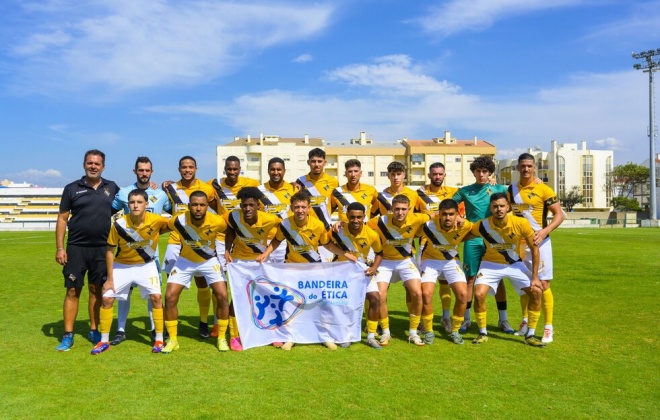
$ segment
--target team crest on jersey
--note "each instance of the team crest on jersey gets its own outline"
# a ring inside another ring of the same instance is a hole
[[[151,196],[149,199],[150,201],[154,203],[158,201],[158,198],[154,196]]]
[[[364,241],[361,241],[359,244],[359,245],[361,248],[365,248],[367,245],[368,244]]]
[[[259,229],[257,232],[257,235],[260,235],[264,233],[264,230],[263,229]]]
[[[211,228],[210,230],[209,228],[205,233],[205,235],[210,236],[212,232]]]
[[[314,239],[316,237],[314,233],[312,233],[309,237],[309,239]]]
[[[492,190],[489,188],[487,188],[486,192],[489,196],[490,195],[492,194]]]
[[[410,226],[406,229],[406,233],[410,233],[412,230],[412,226]]]
[[[151,229],[150,227],[147,233],[148,235],[152,235],[153,231],[152,227]]]
[[[362,199],[366,199],[367,197],[367,195],[363,193],[361,196]]]
[[[104,194],[109,197],[110,195],[110,191],[106,188],[108,187],[104,188]]]

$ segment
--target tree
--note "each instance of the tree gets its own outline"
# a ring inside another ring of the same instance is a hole
[[[633,198],[623,197],[615,197],[611,199],[611,204],[615,211],[640,211],[642,210],[637,199]]]
[[[579,186],[573,186],[569,192],[560,194],[559,198],[561,203],[566,209],[569,213],[572,211],[574,206],[583,202],[584,198],[582,194]]]
[[[613,196],[632,198],[636,195],[642,195],[643,193],[642,189],[650,182],[650,168],[632,163],[630,162],[624,165],[618,165],[613,168],[612,173],[612,186],[614,190]]]

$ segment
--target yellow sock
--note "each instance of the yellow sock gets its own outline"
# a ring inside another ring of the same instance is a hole
[[[178,320],[173,320],[175,321],[164,321],[164,323],[170,338],[170,340],[174,341],[178,341]]]
[[[451,304],[451,289],[449,285],[447,284],[440,283],[440,295],[442,306],[443,311],[447,311],[450,310]]]
[[[153,313],[153,317],[155,332],[158,333],[162,333],[163,331],[164,326],[163,319],[163,310],[162,308],[158,309],[154,308],[152,312]]]
[[[477,312],[475,309],[475,316],[477,323],[478,326],[480,330],[485,329],[487,326],[487,313],[486,311],[482,312]]]
[[[545,322],[546,325],[552,325],[553,319],[554,299],[553,294],[550,288],[549,288],[543,292],[542,299],[542,309]]]
[[[210,288],[206,288],[200,289],[198,287],[197,294],[197,301],[199,306],[200,316],[200,321],[204,323],[208,323],[208,314],[211,302],[211,292]]]
[[[376,333],[378,324],[378,321],[375,321],[367,320],[367,333],[374,334]]]
[[[409,329],[412,330],[417,330],[418,327],[420,322],[420,317],[419,315],[409,314]]]
[[[451,318],[452,320],[452,332],[458,332],[463,321],[463,317],[459,317],[454,315],[453,314]]]
[[[100,308],[100,327],[99,332],[104,333],[109,333],[110,331],[113,319],[113,309],[111,308],[108,309]]]
[[[528,318],[528,303],[529,305],[530,298],[527,294],[523,294],[520,298],[520,302],[522,311],[522,317],[524,318]]]
[[[433,331],[433,320],[434,314],[429,314],[431,315],[422,315],[421,320],[422,318],[423,325],[425,330],[428,331]]]
[[[389,329],[389,317],[386,317],[379,320],[382,330]]]
[[[229,319],[229,324],[230,338],[235,338],[239,337],[239,333],[237,321],[236,317],[230,316]]]
[[[222,339],[226,337],[226,334],[229,323],[229,319],[218,319],[218,335],[219,339]]]
[[[529,310],[529,315],[528,326],[530,330],[532,330],[536,329],[537,324],[540,317],[540,311],[535,311]]]

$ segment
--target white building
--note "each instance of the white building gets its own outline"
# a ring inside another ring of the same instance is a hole
[[[607,187],[608,174],[613,170],[613,150],[597,150],[587,149],[587,141],[582,141],[580,145],[572,143],[561,144],[552,140],[550,152],[530,149],[527,151],[535,157],[537,165],[537,176],[549,185],[559,196],[570,191],[574,186],[578,186],[584,197],[584,203],[576,208],[610,209],[611,189]],[[510,184],[519,180],[519,175],[516,169],[517,159],[511,159],[501,160],[498,165],[499,181],[503,184]]]

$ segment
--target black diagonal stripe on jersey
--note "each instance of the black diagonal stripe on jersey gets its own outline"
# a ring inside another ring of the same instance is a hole
[[[188,233],[185,229],[184,225],[180,221],[177,216],[174,223],[175,227],[182,237],[186,240],[191,241],[195,241]],[[215,255],[210,255],[200,249],[191,248],[194,252],[206,260],[210,260],[210,259],[215,257]]]
[[[350,251],[349,249],[344,242],[341,237],[337,232],[333,232],[332,234],[333,238],[338,246],[344,251],[346,252]]]
[[[395,238],[390,234],[389,230],[384,222],[382,217],[381,216],[378,220],[378,227],[381,231],[387,240],[395,240]],[[407,251],[404,247],[398,246],[394,246],[395,249],[405,258],[411,257],[412,255],[411,253]]]
[[[283,234],[289,243],[295,246],[304,246],[295,241],[288,231],[283,225],[281,229],[281,230]],[[306,252],[302,252],[304,253],[298,253],[310,262],[313,263],[317,263],[321,261],[315,259],[310,255]],[[288,246],[287,248],[287,256],[288,254]]]
[[[324,227],[326,231],[330,229],[330,224],[328,220],[326,220],[325,215],[321,207],[320,206],[318,207],[312,207],[312,208],[320,221],[324,224]]]
[[[226,200],[231,199],[231,198],[227,196],[222,187],[215,178],[212,183],[212,185],[221,200]]]
[[[379,193],[377,197],[378,201],[384,206],[387,211],[390,211],[391,207],[391,203],[389,203],[386,197],[381,193]]]
[[[342,205],[345,209],[350,203],[348,201],[341,192],[336,189],[334,189],[332,193],[332,194]]]
[[[134,238],[131,237],[126,231],[119,223],[115,222],[114,224],[116,229],[119,236],[129,243],[131,242],[135,242]],[[141,258],[142,258],[146,264],[154,259],[148,255],[144,250],[140,249],[134,249]]]
[[[228,218],[228,220],[230,224],[238,236],[240,236],[244,238],[248,238],[247,236],[243,234],[242,230],[240,229],[239,228],[238,224],[235,219],[232,214],[232,216]],[[252,252],[258,255],[262,254],[262,252],[256,245],[252,244],[248,244],[244,242],[245,245],[252,250]]]
[[[267,206],[274,205],[274,203],[270,201],[266,194],[264,193],[260,199],[260,200],[264,206]]]
[[[443,245],[436,237],[434,233],[431,230],[426,223],[423,225],[423,229],[428,238],[432,241],[434,245]],[[451,260],[455,258],[449,253],[450,252],[445,251],[440,251],[446,260]],[[424,250],[426,247],[425,245]]]
[[[483,237],[486,241],[492,244],[499,244],[486,230],[482,222],[479,226],[479,231]],[[498,253],[504,257],[508,264],[513,264],[513,263],[521,261],[520,259],[516,260],[514,260],[509,256],[507,252],[503,250],[499,250]]]
[[[434,204],[434,202],[432,198],[427,195],[425,191],[419,190],[418,189],[417,193],[420,198],[427,204]]]
[[[173,184],[171,184],[166,187],[166,190],[172,201],[175,205],[174,207],[179,204],[184,204],[181,199],[178,195],[175,188],[174,188]]]
[[[508,196],[510,204],[511,203],[515,203],[513,189],[513,185],[509,185],[507,188]]]

